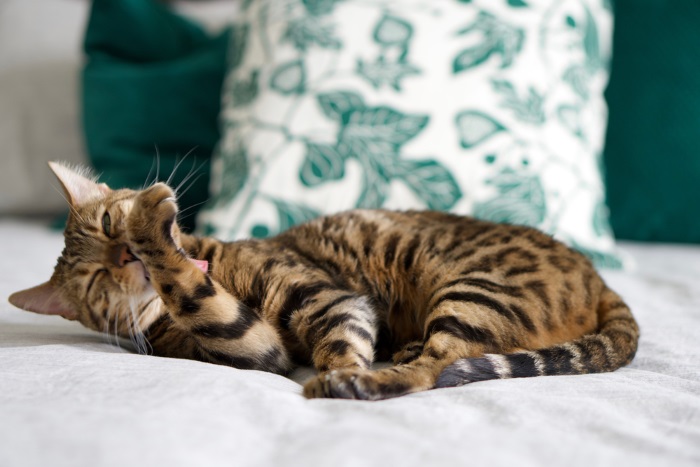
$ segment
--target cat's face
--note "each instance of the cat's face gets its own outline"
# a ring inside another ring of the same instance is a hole
[[[127,219],[134,199],[138,192],[131,190],[114,190],[62,165],[51,163],[51,167],[61,183],[71,208],[65,232],[65,246],[50,280],[36,287],[12,294],[9,301],[19,308],[40,313],[59,315],[72,320],[77,320],[87,327],[102,332],[109,332],[128,337],[129,333],[128,325],[134,327],[157,297],[143,264],[134,257],[127,245],[126,231]]]

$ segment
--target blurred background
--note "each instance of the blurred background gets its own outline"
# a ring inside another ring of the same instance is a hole
[[[137,187],[143,184],[157,152],[162,155],[160,162],[161,178],[165,179],[172,171],[177,160],[189,153],[189,163],[195,163],[198,177],[184,199],[186,205],[201,203],[206,197],[208,179],[208,162],[219,134],[217,118],[228,44],[228,27],[240,4],[234,0],[186,1],[101,2],[91,14],[91,2],[87,0],[1,0],[0,5],[0,140],[3,150],[0,174],[0,216],[62,216],[66,202],[58,195],[54,176],[47,168],[47,161],[58,160],[93,166],[105,181],[116,187]],[[181,167],[173,182],[179,183],[193,167]],[[192,214],[185,220],[192,228],[194,219]]]
[[[63,201],[57,194],[45,161],[60,160],[93,165],[106,182],[118,186],[139,186],[152,166],[154,152],[160,154],[161,173],[169,174],[180,157],[191,154],[174,183],[193,172],[197,174],[182,204],[196,205],[206,200],[209,181],[209,158],[219,139],[220,88],[225,76],[230,24],[244,2],[229,0],[155,2],[144,0],[137,16],[127,17],[104,1],[90,15],[91,3],[86,0],[1,0],[0,5],[0,143],[2,150],[0,173],[0,216],[55,216],[64,211]],[[647,241],[700,242],[700,220],[695,207],[700,194],[700,159],[697,155],[700,137],[700,2],[661,0],[613,0],[614,30],[610,83],[605,95],[609,106],[609,121],[603,161],[611,225],[617,238]],[[184,222],[193,227],[193,214]]]

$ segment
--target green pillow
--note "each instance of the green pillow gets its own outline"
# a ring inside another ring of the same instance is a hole
[[[219,137],[218,122],[222,84],[225,73],[229,30],[211,38],[202,28],[172,12],[158,2],[150,0],[94,0],[84,43],[87,60],[82,81],[83,123],[88,153],[91,161],[106,183],[116,187],[141,187],[145,183],[158,152],[160,156],[159,179],[167,179],[181,158],[191,153],[170,181],[176,186],[195,168],[196,172],[182,187],[180,199],[181,207],[195,206],[182,219],[186,228],[193,227],[197,205],[207,200],[209,177],[209,158]],[[189,190],[182,192],[191,183]]]
[[[608,194],[612,227],[619,238],[649,241],[700,242],[700,218],[695,207],[700,197],[700,57],[700,1],[638,0],[617,0],[611,80],[607,93],[610,112],[605,154]]]

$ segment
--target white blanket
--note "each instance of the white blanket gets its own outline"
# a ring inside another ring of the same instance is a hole
[[[700,291],[696,285],[700,276],[700,248],[622,244],[638,263],[636,272],[605,274],[606,279],[630,304],[641,325],[642,337],[637,357],[629,367],[607,374],[489,381],[451,389],[435,390],[380,402],[303,399],[300,383],[311,374],[309,369],[297,371],[291,379],[255,371],[246,371],[196,362],[135,355],[107,343],[104,337],[59,318],[39,316],[14,309],[6,300],[10,292],[46,281],[62,248],[62,237],[39,225],[0,220],[0,466],[125,466],[129,465],[264,466],[411,466],[466,465],[540,466],[545,465],[700,466]]]

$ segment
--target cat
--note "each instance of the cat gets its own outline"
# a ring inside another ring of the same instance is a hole
[[[498,224],[440,212],[420,211],[353,210],[312,220],[268,239],[226,242],[184,234],[178,229],[176,193],[162,182],[140,191],[115,189],[97,183],[86,171],[51,162],[69,203],[70,213],[65,232],[65,246],[49,282],[11,295],[10,302],[22,309],[72,319],[95,331],[111,331],[135,341],[141,352],[285,374],[296,364],[312,364],[319,373],[303,386],[304,396],[375,400],[426,390],[500,378],[582,374],[611,371],[629,363],[635,355],[640,331],[627,305],[605,284],[587,258],[545,234],[529,227]],[[372,371],[373,360],[393,358],[394,366]]]

